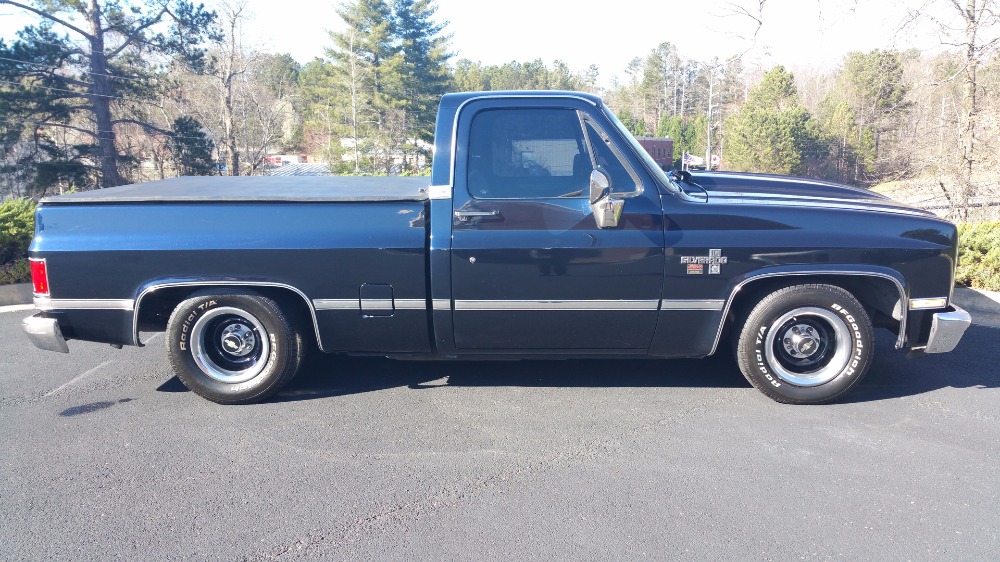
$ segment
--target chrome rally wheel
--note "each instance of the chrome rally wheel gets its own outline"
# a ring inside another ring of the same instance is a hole
[[[298,327],[274,300],[248,290],[214,289],[199,292],[177,305],[168,321],[166,344],[172,368],[185,386],[206,399],[223,404],[240,404],[261,401],[275,394],[295,376],[304,358],[305,344]]]
[[[231,307],[213,308],[200,316],[191,329],[190,344],[194,360],[207,376],[224,383],[241,383],[252,379],[261,373],[266,365],[265,358],[269,357],[270,347],[268,333],[259,320],[245,311]]]
[[[734,337],[734,352],[742,373],[753,386],[776,401],[797,404],[813,404],[831,401],[843,395],[859,383],[869,368],[873,352],[873,328],[867,311],[853,295],[841,287],[824,284],[786,286],[767,295],[736,325],[738,330]]]

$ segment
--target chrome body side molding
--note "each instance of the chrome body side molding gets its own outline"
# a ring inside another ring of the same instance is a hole
[[[394,299],[393,301],[395,310],[427,310],[427,301],[424,299]]]
[[[515,310],[530,311],[553,310],[589,311],[626,311],[631,310],[642,311],[667,310],[714,311],[721,310],[725,304],[724,300],[676,299],[672,300],[456,300],[454,310],[477,311],[492,311]],[[312,301],[316,310],[359,310],[365,308],[374,308],[404,310],[427,310],[427,301],[423,299],[366,300],[352,299],[316,299]],[[434,299],[430,302],[434,310],[452,310],[451,300],[445,299]]]
[[[130,311],[134,310],[135,305],[135,301],[128,299],[53,299],[46,297],[34,297],[33,302],[36,309],[41,311],[64,310],[109,310]]]
[[[661,301],[661,310],[702,310],[709,311],[722,310],[726,301],[722,300],[671,300],[665,299]]]
[[[455,310],[474,311],[536,311],[547,310],[580,311],[627,311],[631,310],[654,311],[658,309],[659,300],[455,300]]]
[[[356,298],[354,299],[316,299],[312,301],[313,305],[316,310],[356,310],[360,308],[360,300]]]

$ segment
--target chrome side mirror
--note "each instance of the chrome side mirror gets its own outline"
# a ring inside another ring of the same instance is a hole
[[[590,176],[590,203],[594,204],[607,195],[610,191],[610,182],[607,176],[602,171],[594,169]]]
[[[618,225],[624,204],[624,200],[611,198],[611,188],[609,179],[605,173],[599,170],[594,170],[590,177],[590,203],[598,228],[613,228]]]

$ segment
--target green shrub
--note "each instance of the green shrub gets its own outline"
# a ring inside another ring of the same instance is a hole
[[[29,262],[27,258],[21,258],[7,264],[0,264],[0,285],[23,283],[31,282],[31,275]]]
[[[9,199],[0,204],[0,265],[6,265],[19,259],[27,257],[27,251],[34,233],[34,222],[35,202],[30,199]]]
[[[964,224],[959,225],[960,242],[959,247],[959,262],[956,273],[956,283],[970,287],[995,291],[1000,291],[1000,222],[984,222],[980,223]]]
[[[27,257],[27,253],[34,231],[34,220],[35,202],[29,199],[9,199],[0,204],[0,285],[27,282],[31,281],[30,269]]]

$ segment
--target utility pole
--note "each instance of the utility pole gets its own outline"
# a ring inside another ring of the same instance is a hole
[[[707,125],[707,144],[705,160],[706,170],[711,172],[712,166],[712,130],[713,106],[712,101],[714,90],[714,71],[716,67],[711,67],[709,70],[709,92],[708,96]]]

